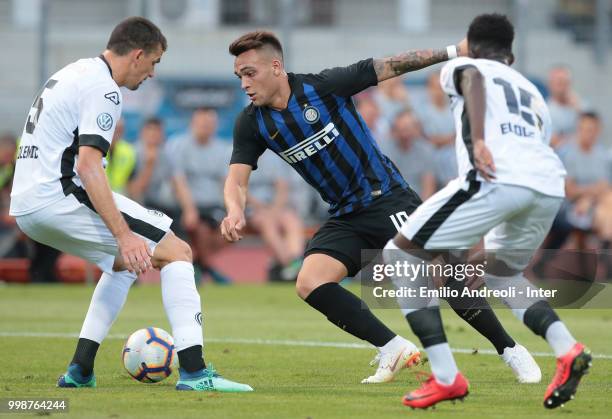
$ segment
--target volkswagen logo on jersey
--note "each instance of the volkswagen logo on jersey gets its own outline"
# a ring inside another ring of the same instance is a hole
[[[112,128],[113,124],[113,119],[111,115],[107,113],[102,113],[98,115],[97,120],[97,124],[101,130],[106,131],[110,130]]]
[[[320,115],[318,109],[313,106],[308,106],[304,109],[303,114],[303,119],[309,124],[313,124],[319,121]]]

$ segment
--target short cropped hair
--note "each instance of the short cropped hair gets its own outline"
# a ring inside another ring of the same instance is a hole
[[[274,33],[267,31],[253,31],[243,35],[230,44],[229,49],[230,55],[237,56],[247,51],[254,49],[260,49],[266,47],[271,47],[276,52],[277,52],[282,60],[283,56],[283,52],[281,43]]]
[[[113,30],[108,41],[106,48],[121,56],[126,54],[135,49],[143,49],[147,54],[156,49],[159,44],[164,52],[167,48],[167,41],[165,37],[157,26],[149,20],[143,17],[129,17],[120,22]]]
[[[512,24],[505,15],[493,13],[494,14],[483,14],[476,17],[469,26],[467,37],[468,43],[471,47],[478,49],[489,49],[508,54],[512,54],[512,45],[514,38],[514,28]]]

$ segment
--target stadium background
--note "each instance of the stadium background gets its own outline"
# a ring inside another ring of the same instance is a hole
[[[602,116],[603,132],[599,139],[601,150],[611,157],[612,113],[609,101],[612,96],[610,53],[610,2],[605,0],[382,0],[375,2],[363,0],[107,0],[0,0],[0,37],[3,47],[3,57],[0,63],[0,133],[18,137],[32,100],[40,86],[54,71],[79,58],[95,56],[100,53],[114,24],[128,15],[144,15],[159,24],[169,40],[169,48],[157,70],[156,78],[148,81],[136,92],[124,91],[125,140],[132,144],[137,143],[142,122],[151,117],[161,118],[167,139],[171,140],[189,130],[190,113],[197,107],[213,107],[219,112],[217,137],[221,141],[230,143],[234,118],[247,101],[233,73],[233,58],[227,52],[228,44],[243,32],[255,28],[270,28],[277,32],[284,44],[286,69],[295,72],[315,72],[327,67],[348,64],[364,57],[387,55],[413,48],[439,47],[461,40],[473,15],[488,11],[504,12],[513,18],[517,32],[515,46],[516,68],[525,73],[548,96],[548,72],[553,66],[564,65],[572,71],[572,89],[579,98],[581,110],[594,110]],[[270,255],[256,235],[237,247],[247,253],[223,250],[214,263],[240,281],[265,280]],[[278,169],[290,180],[294,205],[308,227],[304,239],[325,216],[325,206],[305,184],[294,178],[288,165]],[[427,101],[426,80],[436,67],[406,75],[402,80],[408,88],[408,106],[415,109]],[[19,238],[6,215],[0,247],[5,256],[16,256],[9,250]],[[27,275],[19,275],[25,266],[23,261],[0,262],[0,275],[27,281]],[[67,269],[75,269],[69,277],[81,281],[82,270],[69,259]],[[5,176],[3,206],[6,213],[10,183]],[[237,269],[249,265],[233,263],[246,258],[254,261],[255,268]],[[379,108],[380,118],[391,126],[392,118]],[[98,276],[87,267],[85,273],[89,280]],[[27,248],[16,255],[34,257]],[[365,96],[374,94],[372,88]]]
[[[169,49],[156,71],[156,78],[143,84],[138,92],[124,92],[125,139],[137,146],[143,121],[155,116],[162,120],[167,139],[187,133],[192,111],[201,105],[219,110],[219,141],[229,145],[234,116],[246,101],[233,74],[233,58],[226,52],[229,43],[243,32],[259,27],[276,30],[285,46],[287,71],[312,72],[371,56],[383,56],[414,48],[440,47],[460,40],[474,15],[494,11],[510,15],[516,27],[516,65],[548,95],[548,78],[551,67],[562,64],[572,69],[572,89],[581,100],[581,110],[596,110],[604,123],[597,150],[610,161],[612,142],[612,78],[610,17],[612,4],[607,0],[89,0],[0,0],[0,177],[2,218],[0,224],[0,397],[67,397],[52,386],[71,355],[98,273],[92,267],[66,255],[34,260],[35,272],[29,264],[37,249],[20,234],[8,212],[15,139],[20,135],[29,107],[40,86],[54,71],[79,58],[99,55],[114,25],[123,17],[143,14],[158,24],[169,40]],[[101,387],[95,391],[69,395],[72,417],[141,417],[152,413],[185,417],[374,417],[396,417],[407,413],[399,402],[400,396],[419,382],[411,373],[386,386],[374,387],[359,385],[374,350],[333,327],[297,298],[291,286],[207,286],[201,289],[205,316],[206,356],[228,376],[252,384],[257,391],[245,398],[228,395],[195,398],[172,391],[175,376],[155,386],[145,386],[130,379],[120,366],[119,355],[126,336],[135,330],[152,324],[169,330],[157,286],[137,286],[132,289],[125,308],[97,356],[96,373]],[[540,398],[554,370],[554,360],[546,343],[533,335],[506,310],[495,310],[511,334],[533,352],[545,375],[540,385],[518,385],[486,341],[449,310],[444,310],[445,332],[474,391],[463,406],[443,405],[435,412],[438,417],[544,417]],[[610,299],[605,296],[592,305],[601,309],[559,310],[568,327],[594,350],[596,366],[580,388],[577,400],[562,413],[584,417],[609,417],[612,365]],[[259,235],[251,233],[246,239],[215,254],[214,265],[236,282],[266,282],[272,254]],[[291,180],[306,238],[325,216],[325,208],[299,179],[295,182],[287,165],[277,175]],[[434,68],[408,74],[402,79],[414,109],[427,100],[426,81]],[[565,246],[596,249],[606,255],[606,241],[588,229],[574,229]],[[377,310],[377,314],[393,329],[414,340],[398,310]],[[30,282],[47,282],[56,276],[59,281],[89,285],[20,285]],[[598,276],[610,278],[610,267],[603,267]],[[374,88],[359,100],[376,96]],[[605,180],[612,184],[612,169]],[[155,283],[155,274],[144,279]],[[359,287],[348,285],[358,295]]]

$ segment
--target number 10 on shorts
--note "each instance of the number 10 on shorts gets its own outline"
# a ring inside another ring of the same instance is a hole
[[[408,214],[405,210],[400,212],[396,213],[389,216],[395,227],[398,232],[400,231],[401,227],[408,219]]]

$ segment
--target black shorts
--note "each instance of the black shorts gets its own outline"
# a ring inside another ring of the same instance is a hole
[[[419,196],[411,189],[397,189],[393,190],[391,194],[378,198],[368,206],[352,213],[330,218],[316,233],[310,241],[305,252],[305,256],[318,253],[325,254],[338,260],[344,264],[348,271],[348,276],[353,276],[370,261],[362,261],[361,249],[383,249],[389,240],[395,236],[399,227],[405,220],[422,202]]]

